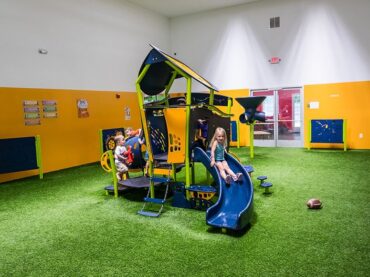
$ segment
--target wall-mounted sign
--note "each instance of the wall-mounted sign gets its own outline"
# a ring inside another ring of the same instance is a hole
[[[43,115],[44,118],[57,118],[57,113],[55,112],[44,112]]]
[[[26,119],[25,121],[25,125],[27,126],[40,125],[41,125],[41,123],[40,119]]]
[[[80,118],[84,118],[89,117],[88,106],[88,100],[86,99],[79,99],[77,100],[78,116]]]
[[[282,58],[277,57],[273,57],[269,59],[269,62],[272,64],[276,64],[280,63],[281,59]]]
[[[131,114],[130,107],[126,107],[124,108],[125,120],[130,120],[131,118]]]
[[[39,101],[37,100],[25,100],[23,101],[23,105],[24,117],[25,121],[24,121],[26,126],[39,125],[41,124],[40,118],[40,114]]]
[[[41,125],[41,123],[40,119],[36,118],[34,119],[27,119],[24,121],[24,125],[29,126],[37,125]]]
[[[319,109],[319,102],[313,101],[315,102],[309,102],[308,107],[311,109]]]
[[[53,100],[44,100],[42,101],[43,107],[43,118],[57,118],[57,101]]]
[[[24,100],[23,103],[24,106],[31,106],[38,105],[38,101],[36,100]]]
[[[26,113],[25,114],[24,113],[25,119],[31,119],[40,118],[40,114],[38,113]]]
[[[39,107],[37,106],[24,106],[24,113],[32,113],[37,112],[38,114],[39,110]]]

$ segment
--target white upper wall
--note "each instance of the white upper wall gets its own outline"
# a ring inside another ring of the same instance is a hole
[[[0,87],[22,87],[72,89],[135,91],[135,81],[142,62],[151,48],[148,44],[152,43],[165,50],[170,49],[170,30],[169,19],[155,13],[122,0],[0,0]],[[37,52],[40,47],[48,50],[48,55],[41,55]]]
[[[221,89],[256,88],[270,88],[288,86],[297,86],[316,83],[329,83],[370,80],[370,34],[369,30],[370,22],[370,0],[265,0],[258,2],[171,19],[171,41],[172,53],[176,53],[178,58]],[[274,29],[269,29],[269,19],[276,16],[280,16],[280,28]],[[269,64],[268,60],[275,56],[282,58],[280,64]],[[194,83],[194,90],[206,90],[200,85]],[[177,85],[173,90],[184,90],[183,84]]]
[[[233,7],[170,19],[122,0],[0,0],[0,87],[19,87],[135,91],[135,82],[141,63],[149,51],[149,42],[169,53],[177,52],[177,57],[221,89],[258,88],[304,85],[314,83],[326,83],[370,80],[370,33],[369,0],[265,0]],[[281,16],[281,28],[269,30],[269,17]],[[282,58],[281,64],[272,65],[267,62],[273,55]],[[175,90],[184,90],[185,84],[184,80],[176,82]],[[39,55],[38,48],[48,49],[48,55]],[[205,90],[202,86],[194,82],[194,90]]]

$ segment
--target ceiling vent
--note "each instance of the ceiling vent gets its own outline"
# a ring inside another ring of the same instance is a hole
[[[280,26],[280,17],[274,17],[270,18],[270,28],[279,28]]]

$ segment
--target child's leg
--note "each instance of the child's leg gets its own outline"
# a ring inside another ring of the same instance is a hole
[[[149,161],[147,161],[145,165],[144,175],[145,174],[147,176],[149,176],[149,171],[148,173],[149,165]]]
[[[127,172],[127,167],[121,162],[117,162],[115,163],[117,172],[116,175],[118,181],[122,180],[122,171],[123,173],[126,169]]]
[[[222,162],[223,167],[228,174],[231,175],[231,176],[235,181],[237,178],[236,174],[232,171],[228,165],[229,164],[225,161]]]
[[[217,162],[215,163],[219,171],[222,178],[225,179],[226,177],[226,176],[225,170],[221,162]]]
[[[225,183],[230,183],[230,175],[228,179],[228,177],[223,166],[222,162],[217,162],[215,163],[220,172],[221,177],[227,182]]]

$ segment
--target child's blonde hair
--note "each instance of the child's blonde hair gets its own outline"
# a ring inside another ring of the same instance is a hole
[[[124,136],[122,135],[118,135],[116,136],[115,136],[114,140],[116,144],[117,146],[118,144],[121,140],[124,140]]]
[[[127,137],[130,136],[130,135],[133,130],[133,128],[131,127],[127,127],[125,130],[125,134]]]
[[[211,140],[209,145],[212,146],[214,142],[215,141],[218,134],[223,134],[225,139],[224,138],[224,142],[223,144],[224,148],[226,148],[228,144],[227,137],[227,135],[225,129],[220,127],[217,127]]]

